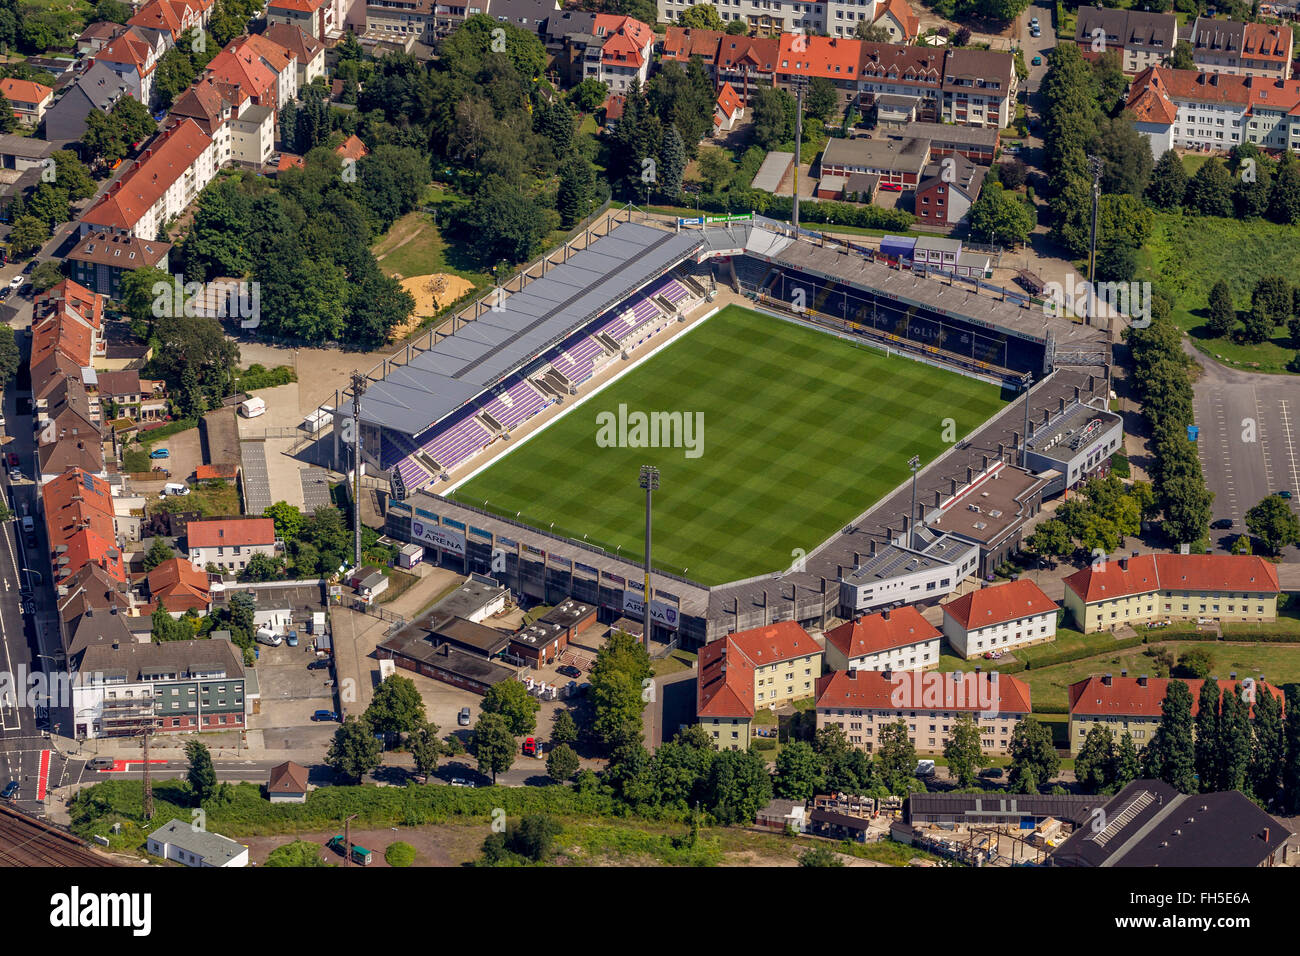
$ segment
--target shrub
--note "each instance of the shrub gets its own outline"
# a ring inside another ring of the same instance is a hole
[[[411,866],[415,859],[416,853],[414,847],[407,843],[399,841],[389,845],[385,852],[385,860],[390,866],[403,868]]]

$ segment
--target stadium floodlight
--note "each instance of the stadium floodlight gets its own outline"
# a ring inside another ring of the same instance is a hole
[[[907,463],[912,473],[912,491],[911,508],[907,523],[907,544],[909,548],[913,547],[915,536],[914,529],[916,509],[917,476],[921,465],[919,456],[913,455]]]
[[[1032,373],[1027,371],[1021,377],[1021,383],[1025,394],[1024,421],[1021,444],[1020,467],[1026,468],[1029,431],[1030,395],[1033,379]]]
[[[645,529],[645,572],[643,618],[644,647],[649,650],[651,626],[650,610],[651,602],[651,538],[652,516],[652,493],[659,488],[660,473],[656,467],[649,465],[642,465],[639,475],[639,487],[646,491]]]

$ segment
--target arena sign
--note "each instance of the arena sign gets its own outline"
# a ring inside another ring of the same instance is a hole
[[[428,524],[417,519],[412,521],[412,536],[420,541],[434,545],[445,550],[462,556],[466,555],[466,539],[464,534],[450,531],[440,526]]]

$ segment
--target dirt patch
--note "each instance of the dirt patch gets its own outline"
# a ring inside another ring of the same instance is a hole
[[[402,287],[414,297],[415,303],[414,316],[426,317],[434,315],[473,288],[472,282],[455,274],[437,273],[406,278],[401,280]],[[405,329],[394,331],[394,336],[400,336]]]
[[[404,842],[414,847],[416,852],[415,866],[459,866],[477,857],[489,829],[485,823],[470,824],[447,824],[351,831],[352,842],[370,849],[373,854],[372,868],[389,867],[384,858],[384,851],[393,843]],[[272,850],[279,846],[299,840],[317,843],[320,848],[319,858],[329,863],[342,865],[342,856],[325,848],[326,842],[343,829],[333,831],[242,838],[238,841],[249,847],[250,861],[262,865]]]

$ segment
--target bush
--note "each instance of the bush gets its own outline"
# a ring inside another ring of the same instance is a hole
[[[390,866],[404,868],[412,865],[416,855],[415,849],[409,844],[400,841],[389,845],[385,852],[385,860]]]

